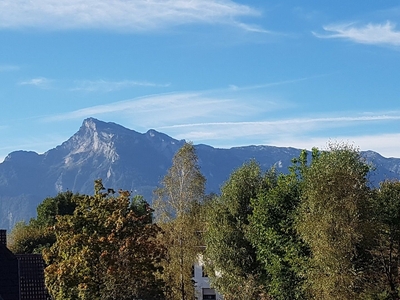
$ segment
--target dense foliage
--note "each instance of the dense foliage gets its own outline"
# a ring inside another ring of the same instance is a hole
[[[137,207],[138,202],[132,202],[129,193],[121,190],[118,196],[113,195],[113,191],[103,192],[101,181],[96,181],[95,192],[93,196],[86,195],[80,198],[72,215],[58,216],[54,229],[56,241],[51,247],[44,250],[44,257],[48,266],[45,271],[46,283],[54,299],[162,299],[162,282],[155,278],[155,274],[158,270],[156,265],[163,257],[164,249],[157,243],[155,238],[159,231],[158,225],[151,224],[151,209],[143,202],[144,208]]]
[[[312,150],[310,161],[305,150],[296,158],[287,173],[280,174],[273,168],[264,172],[257,162],[251,161],[234,171],[222,187],[220,195],[204,196],[205,179],[200,170],[193,144],[185,144],[175,155],[170,169],[155,192],[154,212],[142,197],[132,197],[124,190],[115,195],[112,189],[105,190],[100,180],[95,181],[95,195],[82,195],[66,192],[45,200],[38,208],[38,216],[27,224],[19,222],[11,233],[11,249],[17,253],[43,253],[46,260],[46,283],[54,299],[193,299],[195,284],[192,278],[192,267],[200,258],[204,263],[212,285],[228,300],[341,299],[400,300],[400,181],[383,181],[378,188],[373,188],[368,179],[369,166],[365,162],[356,148],[345,144],[333,144],[325,151]]]
[[[294,225],[297,208],[300,202],[301,188],[299,174],[295,171],[301,171],[297,164],[292,167],[291,172],[287,175],[271,173],[268,177],[268,186],[258,193],[257,197],[252,200],[253,213],[250,218],[250,222],[248,234],[249,238],[257,253],[257,259],[260,263],[265,275],[263,281],[266,293],[276,299],[304,299],[303,286],[304,279],[302,275],[304,271],[304,265],[309,253],[308,248],[295,230]]]
[[[226,299],[260,299],[262,292],[260,285],[260,280],[262,276],[260,265],[256,258],[256,249],[253,247],[246,234],[249,224],[249,218],[252,213],[251,200],[255,198],[257,194],[267,182],[264,178],[260,166],[254,161],[236,170],[222,188],[221,196],[214,199],[208,210],[206,219],[207,225],[205,236],[206,247],[205,258],[208,265],[208,273],[213,284],[217,289],[223,293]]]
[[[323,153],[313,148],[311,161],[307,161],[307,152],[303,151],[299,158],[295,158],[287,174],[276,174],[274,168],[263,174],[256,162],[251,162],[233,172],[221,191],[221,196],[215,198],[207,210],[207,227],[205,235],[207,263],[212,284],[229,299],[399,299],[400,241],[400,185],[398,181],[384,181],[377,190],[368,183],[368,173],[371,168],[362,158],[358,150],[348,145],[333,144]]]
[[[68,191],[57,194],[57,196],[44,199],[42,203],[37,208],[37,218],[32,218],[28,224],[22,222],[18,223],[13,229],[10,236],[10,249],[15,253],[40,253],[43,249],[51,246],[56,240],[54,232],[52,229],[56,222],[56,216],[68,215],[72,214],[81,195]]]
[[[372,208],[374,212],[374,247],[371,252],[374,259],[374,276],[370,279],[374,281],[375,293],[379,294],[381,298],[392,299],[399,299],[400,285],[400,207],[400,181],[385,181],[381,183],[379,188],[375,191],[373,199]]]
[[[362,160],[359,153],[355,150],[348,146],[333,145],[328,151],[322,153],[314,159],[304,175],[302,198],[299,210],[298,222],[296,227],[300,235],[310,248],[312,255],[309,260],[306,272],[308,292],[318,299],[356,299],[365,289],[367,271],[364,263],[369,226],[367,209],[370,198],[370,193],[366,178],[369,168]]]

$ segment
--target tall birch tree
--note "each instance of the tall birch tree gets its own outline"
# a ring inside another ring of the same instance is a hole
[[[159,235],[160,242],[165,246],[167,252],[166,259],[162,262],[163,272],[161,276],[166,284],[165,295],[167,299],[178,299],[182,300],[193,299],[194,295],[194,283],[192,279],[192,268],[198,257],[199,252],[202,248],[201,235],[202,228],[199,215],[200,207],[204,197],[205,185],[205,177],[201,174],[196,153],[193,144],[189,143],[185,143],[183,147],[175,154],[172,165],[161,182],[161,187],[155,191],[156,198],[154,203],[156,219],[157,224],[161,227],[163,233]]]

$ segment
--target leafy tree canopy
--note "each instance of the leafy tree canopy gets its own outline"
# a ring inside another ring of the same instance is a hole
[[[370,279],[374,281],[375,298],[378,294],[382,299],[399,299],[400,285],[400,273],[399,275],[400,261],[400,182],[387,180],[381,183],[379,187],[375,191],[372,206],[374,226],[375,230],[373,235],[374,247],[372,251],[373,257],[374,276]]]
[[[304,279],[302,275],[309,253],[307,246],[301,240],[294,227],[295,216],[300,203],[301,191],[301,176],[307,166],[305,153],[304,151],[298,159],[293,160],[293,164],[290,169],[292,171],[286,175],[281,174],[273,177],[268,187],[259,192],[257,198],[252,200],[251,204],[253,209],[253,214],[249,217],[250,223],[249,229],[247,234],[252,244],[256,250],[258,260],[265,273],[263,283],[268,294],[275,299],[304,299],[304,295],[302,287]]]
[[[348,145],[330,145],[329,151],[322,152],[319,156],[314,159],[305,173],[297,226],[298,232],[310,248],[311,256],[306,272],[307,288],[311,295],[317,299],[357,299],[365,288],[367,282],[366,255],[366,242],[370,225],[368,218],[369,214],[368,210],[370,193],[366,176],[370,167],[363,161],[358,150]]]
[[[219,291],[223,293],[226,299],[261,299],[263,293],[260,281],[262,275],[260,266],[256,259],[256,250],[250,242],[246,234],[249,223],[249,218],[252,213],[251,200],[257,198],[258,193],[265,187],[271,185],[271,180],[270,176],[263,176],[260,166],[256,162],[252,161],[233,172],[228,180],[222,188],[220,197],[216,197],[208,207],[206,215],[207,228],[205,234],[206,249],[205,256],[208,273],[212,283]]]
[[[164,252],[155,239],[159,231],[158,226],[150,223],[151,208],[139,207],[131,200],[129,192],[121,191],[117,197],[110,192],[102,192],[104,189],[100,179],[95,184],[95,196],[84,195],[78,202],[72,215],[58,216],[54,231],[57,240],[52,247],[44,251],[44,257],[48,266],[45,270],[46,283],[54,299],[162,299],[161,288],[162,283],[154,277],[159,270],[156,265],[162,258]]]
[[[10,236],[10,249],[15,253],[41,253],[44,248],[49,247],[55,242],[55,236],[51,228],[56,222],[56,216],[71,215],[76,207],[76,204],[81,196],[68,191],[59,193],[56,197],[51,197],[44,199],[42,203],[37,208],[37,217],[30,220],[28,224],[21,222],[17,224],[13,229]]]

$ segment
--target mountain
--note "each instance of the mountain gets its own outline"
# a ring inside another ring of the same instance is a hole
[[[53,197],[59,192],[68,190],[92,195],[94,179],[102,178],[105,187],[128,190],[135,194],[144,195],[147,200],[151,202],[153,192],[172,164],[172,157],[185,142],[184,140],[177,140],[154,130],[150,130],[142,134],[113,123],[106,123],[93,118],[87,118],[76,134],[60,145],[42,154],[26,151],[17,151],[10,153],[0,165],[0,228],[10,228],[20,220],[28,220],[36,215],[36,206],[47,197]],[[232,171],[251,159],[256,159],[265,170],[274,165],[282,172],[286,172],[292,158],[297,157],[301,149],[267,146],[251,146],[220,149],[205,145],[196,145],[201,171],[207,179],[206,191],[218,193],[222,184],[229,176]],[[371,183],[376,184],[386,178],[400,178],[400,158],[385,158],[372,150],[362,153],[366,159],[377,167],[371,174]]]

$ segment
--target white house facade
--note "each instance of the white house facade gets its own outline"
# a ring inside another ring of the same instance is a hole
[[[194,265],[193,275],[193,279],[195,282],[195,287],[196,299],[201,300],[222,300],[223,298],[216,290],[210,287],[209,279],[207,275],[204,270],[204,265],[201,254],[199,256],[198,263]]]

